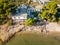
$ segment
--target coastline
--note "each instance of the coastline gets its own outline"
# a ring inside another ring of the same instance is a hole
[[[37,33],[37,34],[40,34],[41,33],[45,34],[45,35],[50,35],[50,34],[60,34],[60,28],[59,28],[59,30],[57,30],[58,28],[56,29],[56,27],[58,27],[59,26],[60,27],[60,25],[57,25],[57,23],[51,23],[47,25],[47,29],[46,30],[45,29],[43,29],[45,31],[41,32],[41,27],[40,26],[30,26],[30,27],[24,27],[24,25],[16,25],[16,26],[14,26],[15,27],[10,29],[10,30],[2,30],[2,31],[0,35],[1,37],[0,38],[3,42],[8,41],[10,39],[10,36],[12,39],[13,35],[14,35],[19,32],[19,33],[29,33],[32,32],[32,33]],[[46,32],[46,30],[48,30],[48,32]],[[2,34],[4,34],[2,35]],[[52,26],[51,26],[52,25]],[[49,26],[50,26],[50,27]],[[52,28],[53,27],[53,28]],[[35,28],[36,28],[36,29]],[[35,30],[34,30],[35,29]],[[56,29],[56,30],[55,30]]]

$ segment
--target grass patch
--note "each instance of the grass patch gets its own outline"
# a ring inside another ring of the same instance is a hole
[[[58,35],[53,34],[51,35],[47,35],[39,33],[34,33],[30,32],[32,33],[21,33],[14,35],[16,36],[12,38],[6,45],[60,45],[60,36]]]

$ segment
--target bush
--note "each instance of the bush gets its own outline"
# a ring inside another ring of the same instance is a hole
[[[33,25],[37,22],[37,18],[36,17],[34,18],[30,18],[26,20],[25,25],[28,26]]]

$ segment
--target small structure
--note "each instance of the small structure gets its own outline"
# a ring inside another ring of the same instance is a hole
[[[12,18],[15,23],[19,23],[23,24],[23,22],[27,20],[27,15],[28,17],[27,10],[27,6],[26,6],[22,4],[22,5],[19,6],[16,10],[16,14],[13,15]]]
[[[23,24],[28,18],[34,18],[34,16],[33,12],[36,12],[36,9],[33,7],[29,6],[29,7],[25,5],[23,5],[23,4],[19,6],[16,10],[16,14],[13,15],[12,18],[14,22]],[[38,17],[37,16],[37,18],[38,18]]]

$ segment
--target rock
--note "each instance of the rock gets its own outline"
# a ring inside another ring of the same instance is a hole
[[[3,42],[7,40],[9,37],[9,35],[7,31],[2,31],[0,34],[0,38]]]

